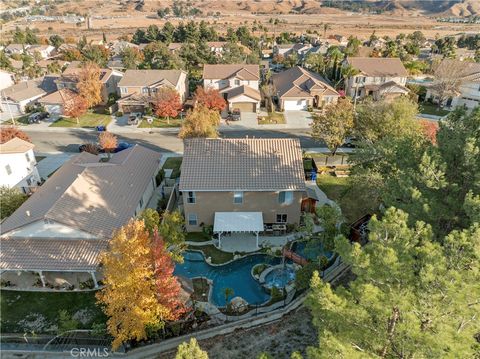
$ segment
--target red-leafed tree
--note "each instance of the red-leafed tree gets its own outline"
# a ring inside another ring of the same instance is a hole
[[[161,88],[157,93],[154,106],[155,108],[155,114],[160,117],[167,117],[167,123],[169,123],[170,117],[177,117],[182,108],[182,106],[178,92],[176,90],[169,88]]]
[[[204,105],[206,107],[210,109],[214,109],[220,111],[224,110],[227,104],[224,98],[220,95],[219,91],[213,88],[204,89],[203,87],[199,86],[195,92],[195,98],[198,104]]]
[[[436,144],[437,142],[436,136],[439,129],[439,126],[437,122],[426,120],[421,120],[420,123],[424,134],[426,138],[430,140],[432,144]]]
[[[79,124],[79,117],[87,112],[88,104],[84,98],[70,90],[64,92],[60,92],[64,99],[64,103],[63,114],[68,117],[72,117],[76,119],[77,124]]]
[[[0,130],[0,144],[2,144],[16,137],[17,137],[28,142],[32,142],[28,135],[16,127],[14,126],[10,126],[8,127],[2,127]]]
[[[175,276],[173,276],[174,268],[174,264],[170,254],[167,250],[164,242],[161,236],[159,236],[157,231],[155,230],[152,236],[152,249],[155,283],[157,290],[157,296],[159,304],[167,309],[168,317],[162,319],[169,320],[177,320],[185,313],[187,309],[180,299],[180,293],[181,287]]]

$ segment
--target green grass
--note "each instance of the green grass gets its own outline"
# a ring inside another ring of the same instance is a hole
[[[419,106],[419,112],[420,114],[424,114],[440,116],[444,116],[450,113],[448,112],[450,111],[440,108],[439,106],[429,103],[420,103]]]
[[[270,124],[285,124],[286,122],[285,117],[283,113],[274,112],[270,112],[269,114],[268,112],[268,116],[262,116],[258,118],[258,123],[259,125]]]
[[[28,118],[31,115],[29,114],[22,116],[14,119],[15,123],[15,125],[20,126],[29,125]],[[13,121],[11,119],[9,120],[5,121],[1,124],[8,125],[14,125]]]
[[[222,264],[227,262],[233,260],[233,253],[230,253],[224,252],[218,249],[213,245],[208,245],[206,246],[200,246],[190,247],[190,249],[195,250],[201,250],[204,254],[206,258],[211,256],[211,263],[216,264]]]
[[[63,117],[59,119],[50,125],[50,127],[66,127],[89,128],[94,128],[97,126],[106,126],[110,123],[111,119],[111,115],[98,114],[89,112],[79,117],[78,125],[76,118],[67,118]]]
[[[317,184],[322,191],[326,194],[328,198],[338,203],[348,223],[352,223],[366,214],[372,214],[377,212],[379,203],[376,202],[355,190],[355,188],[351,186],[348,176],[340,178],[327,174],[317,176]]]
[[[58,314],[60,310],[66,310],[70,315],[74,315],[77,311],[88,309],[90,321],[84,325],[79,322],[79,328],[85,329],[89,329],[93,323],[102,323],[107,320],[100,308],[96,303],[95,292],[64,292],[60,293],[44,292],[31,292],[2,290],[0,293],[1,307],[1,330],[5,333],[24,333],[25,331],[23,327],[19,322],[26,319],[30,315],[41,314],[47,322],[43,331],[47,328],[58,323]]]
[[[173,171],[170,177],[171,178],[176,178],[180,177],[180,169],[182,162],[183,158],[181,157],[168,157],[163,166],[163,170],[170,169],[174,170]]]
[[[186,241],[199,242],[203,242],[211,240],[211,236],[203,232],[190,232],[186,233]]]
[[[166,118],[154,118],[154,119],[151,125],[144,119],[142,120],[138,126],[138,128],[171,128],[180,127],[183,121],[179,118],[171,118],[168,122]]]

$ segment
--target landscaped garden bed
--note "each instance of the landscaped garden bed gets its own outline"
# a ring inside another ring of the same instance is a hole
[[[204,302],[208,301],[209,292],[210,288],[210,285],[207,279],[203,278],[193,278],[192,280],[194,292],[192,295],[192,299],[196,301],[204,301]]]
[[[269,112],[267,116],[259,116],[258,119],[258,123],[259,125],[272,124],[285,124],[286,122],[285,117],[283,113],[275,112]]]
[[[211,257],[211,263],[214,264],[223,264],[230,261],[234,259],[234,257],[233,253],[224,252],[218,249],[213,245],[209,245],[205,246],[193,246],[189,249],[202,251],[206,259],[207,258]]]
[[[421,117],[421,114],[425,114],[439,116],[444,116],[448,115],[450,111],[444,109],[434,104],[426,102],[422,102],[424,103],[419,103],[419,112]]]
[[[206,233],[202,232],[188,232],[187,234],[186,232],[186,236],[185,240],[187,241],[196,242],[204,242],[209,241],[212,239],[211,236]]]
[[[74,127],[81,128],[94,128],[97,126],[107,126],[111,120],[111,116],[109,115],[93,113],[94,112],[88,112],[78,118],[78,123],[76,118],[70,118],[62,117],[57,120],[50,125],[50,127],[69,127],[76,128]]]

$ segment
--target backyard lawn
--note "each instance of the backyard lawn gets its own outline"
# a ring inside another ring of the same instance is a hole
[[[439,116],[444,116],[450,113],[448,112],[450,111],[440,108],[439,106],[429,103],[419,103],[419,113],[421,114],[425,114]]]
[[[268,116],[259,116],[258,119],[258,123],[259,125],[272,124],[284,124],[286,123],[284,114],[282,113],[274,112],[270,112],[269,111]]]
[[[180,175],[180,169],[182,162],[183,158],[181,157],[168,157],[163,166],[163,170],[169,169],[173,169],[173,171],[170,177],[171,178],[178,178]]]
[[[69,118],[63,117],[59,119],[50,125],[50,127],[71,127],[90,128],[94,128],[97,126],[106,126],[110,123],[111,119],[111,115],[100,114],[89,112],[79,117],[78,121],[74,118]]]
[[[208,245],[206,246],[192,246],[188,249],[196,250],[200,250],[204,253],[205,257],[206,258],[211,257],[211,263],[214,264],[222,264],[227,262],[233,260],[233,254],[231,253],[224,252],[218,249],[213,245]]]
[[[374,202],[371,198],[367,198],[357,191],[350,185],[348,177],[337,177],[327,174],[317,176],[317,184],[322,191],[326,194],[328,198],[338,203],[348,223],[352,223],[366,214],[374,214],[378,209],[379,203]]]
[[[65,310],[75,319],[79,321],[79,328],[90,329],[93,323],[104,323],[106,318],[100,308],[96,303],[95,292],[64,292],[60,293],[44,292],[30,292],[2,290],[0,294],[1,308],[1,329],[3,333],[19,333],[34,332],[38,334],[55,331],[59,315],[58,314],[60,310]]]
[[[203,232],[190,232],[186,233],[186,241],[197,242],[203,242],[211,240],[211,236]]]
[[[180,127],[183,121],[179,118],[171,118],[168,122],[166,118],[154,118],[152,124],[150,124],[144,119],[142,120],[138,126],[138,128],[171,128]]]

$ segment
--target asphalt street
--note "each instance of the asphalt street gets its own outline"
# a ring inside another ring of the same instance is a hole
[[[35,145],[35,152],[78,152],[79,145],[88,142],[96,142],[99,134],[93,130],[83,130],[67,129],[61,132],[35,131],[26,128],[22,128],[30,137]],[[162,152],[183,152],[183,145],[182,140],[178,138],[178,131],[164,132],[156,132],[150,133],[147,131],[142,133],[134,132],[117,134],[118,140],[141,145]],[[221,138],[243,138],[247,137],[254,138],[299,138],[303,148],[321,147],[323,144],[313,140],[306,129],[299,130],[289,129],[284,132],[275,130],[232,130],[221,132]]]

